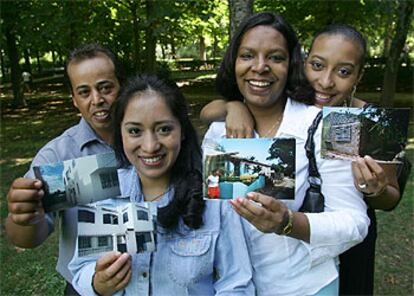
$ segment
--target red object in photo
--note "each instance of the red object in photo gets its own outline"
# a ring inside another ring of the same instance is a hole
[[[213,199],[219,199],[220,197],[219,187],[218,186],[216,187],[208,187],[208,196]]]

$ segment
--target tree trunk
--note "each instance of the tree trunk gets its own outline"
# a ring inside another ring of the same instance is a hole
[[[25,72],[26,71],[32,74],[32,71],[30,57],[30,53],[28,48],[25,48],[24,51],[25,68]]]
[[[236,30],[243,20],[248,17],[252,15],[253,11],[253,1],[255,0],[228,0],[229,5],[230,17],[230,37],[231,39]]]
[[[146,0],[146,10],[147,22],[145,30],[145,58],[146,56],[145,63],[145,71],[151,73],[155,73],[156,51],[156,41],[154,29],[153,30],[154,24],[154,5],[153,0]]]
[[[215,60],[217,56],[218,46],[218,40],[217,35],[215,32],[213,38],[213,43],[212,58]]]
[[[19,64],[19,60],[16,43],[16,38],[14,34],[7,30],[5,33],[8,52],[8,56],[10,61],[11,75],[11,80],[13,92],[14,99],[13,104],[14,107],[18,107],[25,106],[26,104],[23,94],[21,90],[21,70]]]
[[[58,53],[58,57],[59,67],[64,65],[63,56],[63,54],[61,50],[58,50],[57,53]]]
[[[414,2],[410,1],[399,1],[399,6],[397,10],[397,15],[398,15],[396,27],[395,34],[392,40],[390,49],[386,64],[383,83],[383,90],[381,96],[381,104],[386,107],[390,107],[393,106],[393,100],[395,92],[397,75],[401,62],[401,58],[400,58],[406,39],[410,25],[411,17],[413,13]]]
[[[0,49],[0,59],[1,69],[2,79],[2,83],[5,83],[6,75],[6,67],[4,61],[5,63],[4,58],[4,53],[2,49]]]
[[[52,60],[53,66],[54,68],[56,64],[56,60],[55,51],[54,50],[51,51],[52,55]]]
[[[176,51],[175,40],[173,39],[171,39],[171,44],[170,42],[171,47],[171,51],[172,59],[174,59],[174,61],[177,57]]]
[[[37,70],[39,74],[42,72],[42,68],[40,60],[40,53],[38,49],[36,52],[37,68]]]
[[[383,41],[384,39],[383,57],[387,57],[389,52],[390,44],[390,32],[392,31],[393,15],[393,11],[392,2],[388,1],[386,1],[385,4],[386,5],[387,17],[386,30],[385,28],[384,34]]]
[[[166,58],[166,50],[165,45],[161,45],[161,51],[162,59],[165,60]]]
[[[199,37],[199,57],[200,61],[206,62],[206,51],[205,40],[203,36],[201,34]]]
[[[140,71],[142,70],[140,56],[139,35],[139,23],[137,11],[138,5],[136,2],[131,2],[131,4],[130,8],[133,20],[133,66],[135,71]]]

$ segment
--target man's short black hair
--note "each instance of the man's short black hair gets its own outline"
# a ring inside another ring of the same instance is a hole
[[[115,71],[115,75],[121,87],[124,83],[125,79],[125,74],[124,69],[122,65],[117,57],[109,48],[105,47],[100,44],[96,43],[88,43],[90,44],[85,44],[78,47],[71,51],[67,60],[65,67],[65,78],[66,82],[70,88],[72,93],[72,86],[68,72],[68,67],[70,63],[76,62],[80,62],[85,60],[94,58],[100,55],[104,55],[110,59],[114,65]]]

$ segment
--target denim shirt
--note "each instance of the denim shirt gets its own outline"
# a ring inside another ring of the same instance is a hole
[[[217,201],[207,201],[203,217],[203,226],[195,230],[187,227],[181,219],[175,230],[168,230],[157,224],[157,242],[156,251],[151,253],[140,253],[132,255],[132,278],[125,289],[116,293],[118,295],[254,295],[254,287],[252,281],[252,271],[240,217],[235,213],[228,203]],[[95,295],[92,288],[91,284],[97,258],[90,257],[78,258],[74,257],[69,266],[74,275],[72,284],[81,295]],[[131,201],[139,202],[143,201],[138,177],[134,168],[118,171],[122,195],[129,196]],[[175,191],[171,190],[156,202],[158,207],[162,207],[169,203]]]

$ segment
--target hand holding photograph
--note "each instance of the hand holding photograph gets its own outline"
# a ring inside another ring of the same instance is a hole
[[[217,141],[213,140],[209,141],[204,147],[203,166],[203,192],[206,199],[222,200],[243,197],[248,193],[252,191],[259,192],[273,197],[279,199],[294,199],[295,187],[295,139],[291,138],[260,138],[255,139],[221,139]]]
[[[79,205],[83,205],[108,198],[112,198],[120,195],[119,180],[118,180],[116,159],[114,153],[104,153],[65,161],[57,163],[33,167],[34,174],[37,179],[41,180],[43,184],[44,196],[42,200],[45,212],[57,211],[72,207]]]
[[[403,151],[407,141],[408,126],[409,120],[409,108],[379,108],[375,107],[359,108],[337,107],[323,107],[322,140],[321,154],[323,158],[336,159],[355,159],[359,156],[369,155],[378,162],[385,163],[398,163],[399,154]]]

